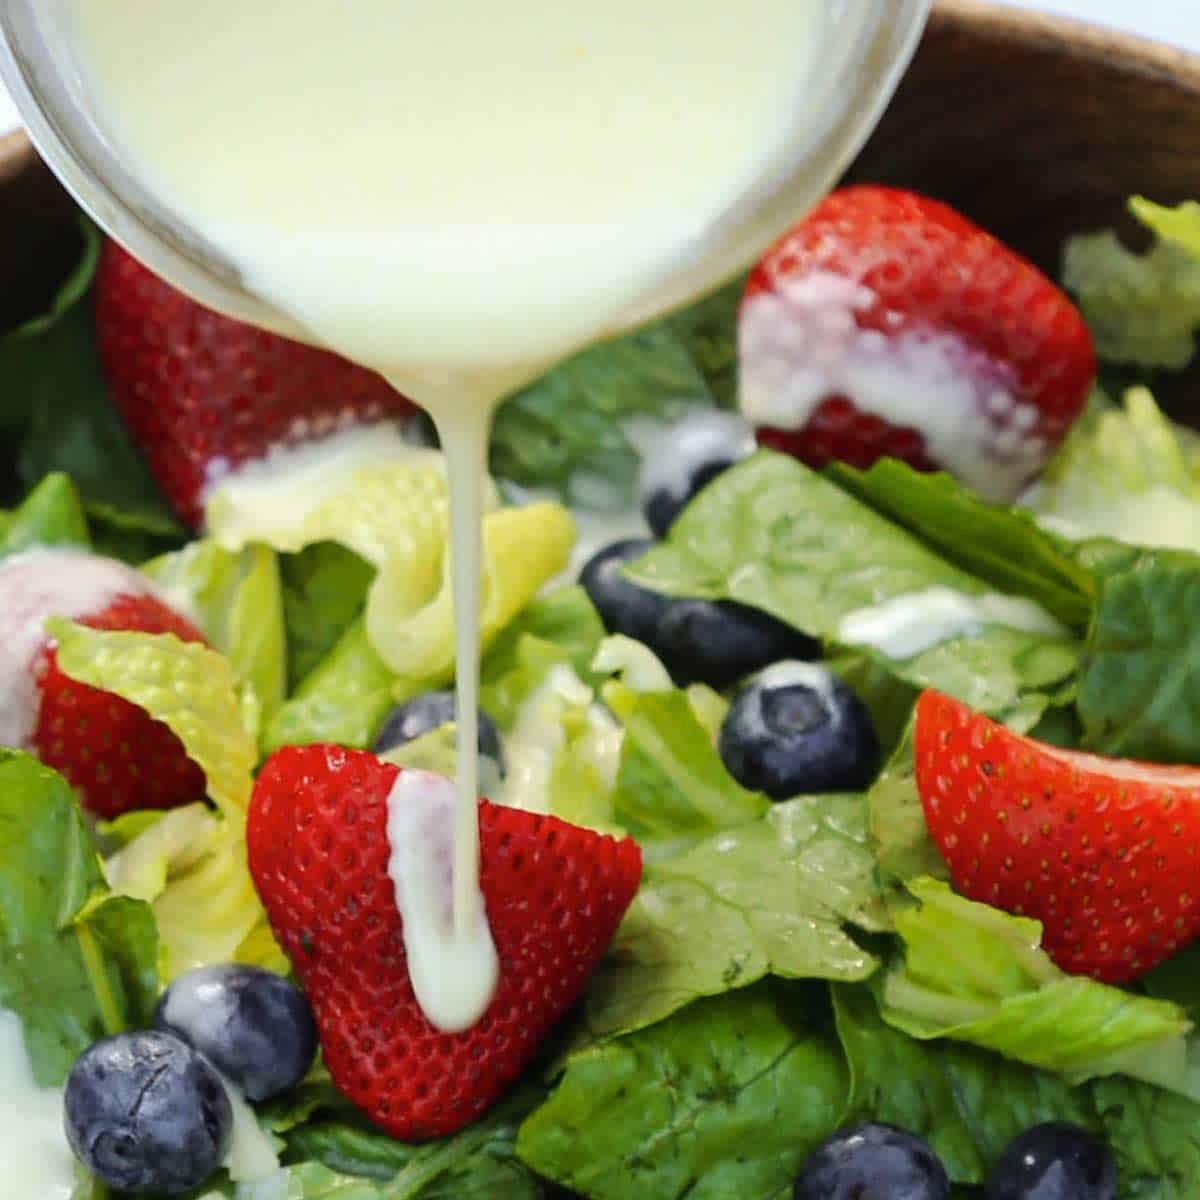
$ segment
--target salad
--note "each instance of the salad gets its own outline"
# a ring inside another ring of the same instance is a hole
[[[491,440],[492,498],[484,524],[481,881],[500,961],[497,997],[480,1023],[453,1035],[430,1027],[412,996],[393,884],[420,859],[441,861],[416,821],[389,822],[387,798],[403,780],[433,795],[454,764],[453,642],[444,467],[419,412],[368,372],[201,311],[83,223],[79,264],[47,312],[0,342],[12,505],[0,515],[0,733],[0,1076],[14,1099],[0,1142],[37,1200],[137,1195],[276,1200],[836,1198],[1182,1200],[1200,1189],[1200,878],[1200,647],[1200,449],[1155,406],[1154,376],[1189,363],[1200,318],[1200,205],[1133,204],[1155,244],[1137,255],[1103,232],[1067,247],[1063,292],[945,206],[891,190],[835,192],[736,283],[681,314],[576,357],[505,404]]]

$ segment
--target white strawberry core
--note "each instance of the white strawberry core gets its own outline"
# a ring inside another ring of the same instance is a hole
[[[1028,598],[991,593],[972,595],[939,585],[917,592],[899,595],[874,606],[853,611],[843,618],[838,627],[837,640],[844,645],[871,647],[895,662],[903,662],[929,649],[960,637],[975,636],[988,627],[1000,627],[1049,636],[1068,636],[1064,627],[1038,604]]]
[[[894,427],[914,429],[923,436],[928,456],[989,500],[1010,501],[1020,493],[1044,462],[1048,445],[1037,432],[1038,410],[1014,398],[1012,371],[965,345],[957,335],[909,328],[891,335],[859,327],[855,315],[873,307],[877,297],[868,287],[834,274],[821,272],[777,283],[776,290],[751,296],[742,310],[739,327],[741,410],[753,424],[794,431],[805,428],[823,401],[845,395],[861,412],[881,418]]]
[[[74,620],[102,612],[120,596],[154,595],[153,584],[135,570],[119,562],[77,549],[37,549],[0,561],[0,744],[12,747],[26,747],[35,729],[40,698],[40,683],[34,672],[36,656],[48,640],[43,626],[50,616]]]
[[[474,908],[478,918],[465,936],[457,931],[454,916],[454,875],[457,790],[452,781],[429,772],[405,769],[399,773],[387,799],[390,858],[388,868],[402,922],[409,975],[419,1007],[433,1026],[447,1033],[460,1032],[476,1024],[491,1003],[499,978],[498,959],[481,895]]]

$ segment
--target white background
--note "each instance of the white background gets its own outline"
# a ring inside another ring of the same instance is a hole
[[[1200,52],[1200,0],[1010,0],[1016,6],[1077,16],[1146,35]],[[19,122],[15,109],[0,84],[0,132],[14,128]]]

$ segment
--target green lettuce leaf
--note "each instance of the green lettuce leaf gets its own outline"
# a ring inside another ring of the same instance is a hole
[[[533,1088],[517,1092],[459,1133],[449,1138],[413,1146],[394,1140],[348,1114],[322,1116],[290,1131],[286,1136],[289,1158],[309,1161],[345,1175],[369,1179],[381,1186],[375,1194],[388,1200],[491,1200],[495,1197],[516,1200],[541,1200],[541,1185],[514,1154],[518,1126],[542,1098],[543,1092]]]
[[[830,478],[888,519],[907,530],[946,559],[1002,593],[1025,596],[1035,601],[1069,628],[1079,633],[1085,632],[1091,615],[1093,592],[1092,578],[1058,540],[1047,533],[1023,510],[985,502],[949,475],[920,473],[898,460],[884,459],[865,472],[838,463],[830,469]]]
[[[1166,1088],[1182,1089],[1188,1084],[1186,1035],[1192,1026],[1178,1007],[1061,972],[1040,948],[1041,924],[957,897],[944,882],[928,879],[909,882],[908,887],[918,904],[894,912],[895,925],[904,945],[903,958],[890,967],[878,984],[882,1015],[889,1024],[918,1039],[948,1038],[989,1049],[1026,1064],[1057,1073],[1074,1083],[1119,1073]]]
[[[59,472],[47,476],[33,489],[16,509],[0,514],[0,558],[36,547],[57,546],[73,546],[89,548],[91,544],[87,521],[77,492],[69,477]]]
[[[626,570],[639,583],[670,594],[734,600],[768,612],[814,637],[837,643],[844,618],[894,598],[941,586],[974,597],[990,590],[983,581],[946,561],[917,538],[873,511],[833,483],[782,455],[762,451],[706,487],[675,522],[667,541]],[[1079,647],[1068,637],[986,624],[976,635],[949,640],[901,662],[870,652],[886,668],[915,687],[935,687],[980,710],[1001,716],[1017,711],[1038,716],[1054,692],[1075,675]]]
[[[1028,1068],[966,1045],[949,1042],[918,1042],[883,1022],[869,987],[836,985],[833,990],[837,1027],[849,1065],[850,1087],[846,1121],[871,1120],[892,1123],[926,1139],[941,1158],[953,1183],[980,1185],[1010,1139],[1035,1125],[1051,1121],[1069,1121],[1103,1136],[1105,1129],[1089,1089],[1073,1087],[1059,1076]]]
[[[521,703],[549,668],[558,663],[566,664],[589,686],[597,681],[590,667],[606,632],[598,614],[582,587],[572,584],[533,599],[508,627],[499,634],[483,659],[481,677],[485,707],[504,729],[511,724]]]
[[[48,310],[0,339],[0,386],[6,398],[3,428],[6,444],[14,449],[18,476],[31,489],[48,474],[58,471],[71,477],[93,521],[96,548],[137,562],[181,542],[185,533],[167,507],[109,401],[100,369],[88,295],[100,250],[100,234],[90,222],[81,220],[83,247],[79,263],[61,287]]]
[[[625,730],[612,808],[616,819],[653,857],[655,851],[760,818],[770,806],[765,797],[742,788],[726,771],[709,730],[702,724],[686,691],[635,692],[623,684],[614,682],[603,687],[603,700]]]
[[[1195,1195],[1195,1185],[1200,1176],[1200,1105],[1175,1094],[1150,1087],[1133,1085],[1119,1079],[1104,1079],[1096,1082],[1093,1090],[1109,1142],[1118,1158],[1124,1178],[1122,1196],[1134,1200],[1188,1200]]]
[[[735,399],[736,313],[741,294],[740,280],[686,311],[602,345],[587,349],[505,403],[498,411],[491,441],[491,466],[496,475],[528,487],[555,488],[564,499],[573,500],[572,484],[581,479],[602,480],[617,504],[633,501],[639,459],[630,426],[640,420],[669,421],[693,406],[733,405]]]
[[[1075,295],[1093,333],[1098,354],[1108,361],[1147,367],[1183,368],[1192,360],[1195,348],[1194,335],[1200,324],[1200,208],[1191,202],[1171,211],[1135,197],[1130,206],[1133,213],[1158,239],[1145,255],[1128,250],[1112,231],[1074,237],[1067,246],[1064,267],[1064,285]]]
[[[947,868],[929,834],[916,782],[911,723],[900,743],[868,794],[869,828],[881,878],[888,883],[903,883],[921,876],[948,879]]]
[[[558,1088],[522,1125],[517,1142],[517,1155],[538,1173],[596,1200],[728,1200],[785,1200],[803,1157],[835,1127],[845,1106],[848,1085],[842,1054],[823,1026],[813,1027],[812,1017],[790,988],[773,991],[761,985],[689,1006],[670,1019],[638,1033],[572,1054]]]
[[[371,646],[364,621],[360,618],[347,629],[335,646],[281,706],[266,729],[262,748],[268,753],[283,746],[329,742],[357,748],[369,747],[391,707],[401,698],[397,693],[398,678]],[[414,693],[421,689],[415,685],[409,689]]]
[[[170,727],[205,774],[209,794],[220,815],[208,828],[208,838],[197,843],[191,817],[166,818],[148,828],[119,852],[114,876],[142,898],[151,898],[164,950],[168,979],[200,965],[241,959],[284,970],[284,959],[272,939],[246,863],[245,824],[258,750],[242,723],[233,672],[226,658],[202,644],[184,643],[171,635],[100,631],[58,619],[48,622],[48,630],[58,641],[58,667],[72,678],[119,695]]]
[[[1200,624],[1194,616],[1200,609],[1200,556],[1164,550],[1139,552],[1122,561],[1119,556],[1106,556],[1108,565],[1101,571],[1096,616],[1086,644],[1078,689],[1078,711],[1084,733],[1084,746],[1098,753],[1153,762],[1195,764],[1200,758],[1200,654]]]
[[[1087,537],[1114,538],[1131,544],[1200,551],[1200,482],[1180,431],[1161,413],[1147,388],[1134,388],[1127,391],[1119,408],[1099,400],[1075,427],[1028,500],[1042,523],[1077,540]]]
[[[100,1037],[148,1024],[159,992],[155,922],[148,905],[107,892],[97,854],[69,785],[60,776],[21,752],[4,750],[0,752],[0,1006],[19,1015],[36,1082],[45,1087],[61,1085],[78,1055]]]
[[[309,675],[333,648],[365,608],[368,589],[375,576],[375,569],[357,554],[333,542],[313,544],[298,553],[281,556],[280,562],[288,656],[288,682],[290,691]]]
[[[888,918],[874,876],[874,862],[867,840],[865,803],[859,795],[805,797],[773,806],[762,819],[712,836],[682,854],[651,866],[608,954],[593,977],[585,1004],[588,1037],[604,1039],[654,1024],[698,999],[749,986],[769,974],[792,978],[863,980],[873,973],[879,963],[852,935],[851,930],[878,932],[888,928]]]
[[[286,501],[273,493],[268,503],[253,480],[239,477],[216,488],[206,503],[206,523],[214,539],[233,552],[258,541],[284,553],[331,541],[351,550],[378,570],[367,592],[364,622],[371,647],[394,674],[408,678],[432,678],[451,672],[454,660],[454,620],[448,556],[448,504],[444,464],[438,454],[397,444],[393,457],[379,462],[357,456],[373,453],[368,443],[359,451],[349,449],[339,468],[318,476],[315,461],[297,475],[290,476]],[[574,538],[574,526],[565,508],[545,501],[518,508],[498,508],[484,515],[482,534],[481,638],[485,647],[543,586],[565,566]]]
[[[280,577],[277,556],[265,546],[254,546],[233,554],[210,540],[199,540],[176,552],[156,559],[141,567],[175,608],[193,618],[215,649],[227,658],[235,676],[244,715],[255,732],[275,714],[283,700],[286,684],[286,650]]]

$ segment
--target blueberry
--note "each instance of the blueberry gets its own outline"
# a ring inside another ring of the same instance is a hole
[[[739,414],[714,410],[692,413],[662,432],[647,449],[640,472],[639,488],[643,510],[648,524],[658,537],[664,536],[679,514],[695,495],[721,473],[750,455],[756,446],[753,430]]]
[[[581,570],[580,581],[609,632],[622,634],[652,646],[654,634],[670,603],[669,598],[642,587],[625,577],[621,569],[628,563],[641,557],[656,544],[650,539],[627,539],[610,544],[592,557]]]
[[[768,614],[733,602],[686,599],[671,600],[650,644],[680,687],[701,681],[718,690],[725,690],[747,676],[783,659],[816,658],[820,648],[816,642]]]
[[[385,721],[372,747],[375,754],[382,754],[411,742],[454,720],[456,715],[456,697],[452,690],[425,692],[393,708]],[[500,735],[492,719],[481,709],[478,715],[478,750],[480,755],[494,761],[502,778],[504,771]]]
[[[177,978],[162,995],[154,1015],[154,1026],[177,1035],[202,1054],[251,1101],[260,1102],[285,1091],[300,1081],[312,1065],[317,1050],[317,1030],[308,1001],[298,988],[274,973],[255,967],[231,964],[202,967]]]
[[[803,1164],[794,1188],[794,1200],[948,1200],[949,1181],[941,1162],[925,1142],[893,1126],[875,1123],[840,1130],[818,1147]]]
[[[621,573],[625,564],[643,556],[654,544],[651,540],[633,539],[614,543],[597,554],[584,568],[580,579],[609,632],[623,634],[647,645],[662,661],[679,687],[700,681],[720,690],[780,659],[812,657],[819,651],[816,642],[765,613],[732,602],[666,597],[634,583]]]
[[[1085,1130],[1069,1123],[1055,1122],[1032,1127],[1009,1143],[989,1177],[986,1193],[988,1200],[1115,1200],[1117,1193],[1117,1171],[1109,1148]]]
[[[738,782],[777,800],[804,794],[862,790],[873,781],[879,765],[880,748],[869,711],[858,696],[842,681],[817,663],[778,662],[745,685],[736,695],[720,729],[718,747],[725,766]]]
[[[96,1043],[77,1060],[65,1084],[65,1133],[75,1154],[86,1167],[113,1189],[134,1194],[179,1195],[201,1185],[223,1162],[231,1140],[233,1121],[231,1104],[222,1081],[210,1065],[186,1043],[168,1032],[147,1031],[120,1035]]]

